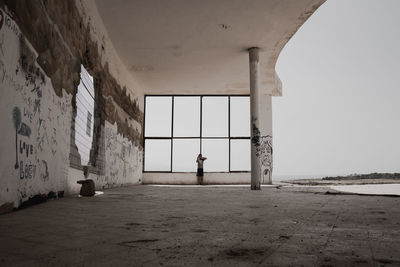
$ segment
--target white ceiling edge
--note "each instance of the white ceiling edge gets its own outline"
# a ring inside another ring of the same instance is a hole
[[[169,1],[153,0],[142,1],[138,0],[127,1],[121,0],[96,0],[96,4],[111,41],[120,58],[135,79],[143,85],[145,94],[249,94],[249,65],[247,48],[255,46],[260,47],[260,85],[263,93],[278,96],[282,95],[282,83],[275,70],[276,61],[282,49],[301,26],[325,0],[253,0],[249,1],[237,0],[173,0]]]

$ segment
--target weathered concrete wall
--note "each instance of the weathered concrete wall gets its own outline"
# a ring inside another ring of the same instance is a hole
[[[142,165],[143,151],[139,145],[118,133],[117,123],[113,124],[106,121],[101,131],[102,135],[100,139],[102,142],[100,146],[100,154],[104,160],[104,166],[101,166],[101,173],[89,173],[88,178],[94,180],[96,184],[96,188],[100,190],[106,188],[110,188],[120,186],[127,184],[137,184],[142,182]],[[75,168],[70,168],[68,175],[67,193],[75,193],[79,191],[80,187],[76,182],[85,178],[82,171]]]
[[[69,151],[65,149],[70,147],[70,129],[72,110],[71,100],[73,96],[63,90],[60,96],[55,93],[51,81],[40,67],[35,62],[36,55],[33,49],[23,36],[15,22],[1,10],[3,21],[0,31],[1,54],[0,61],[0,86],[1,90],[0,107],[0,119],[2,127],[0,142],[0,168],[1,172],[0,205],[11,202],[16,207],[31,197],[37,195],[47,195],[51,192],[61,194],[64,189],[69,167],[68,163]]]
[[[79,187],[75,182],[84,177],[74,139],[74,122],[76,114],[75,96],[79,82],[80,64],[83,64],[94,78],[95,99],[93,145],[91,151],[88,177],[95,180],[97,188],[113,187],[129,183],[139,183],[142,178],[142,156],[143,90],[130,75],[116,54],[99,17],[93,1],[83,1],[14,1],[0,0],[0,93],[0,122],[3,127],[0,140],[0,210],[19,206],[24,202],[34,199],[61,196],[65,193],[78,193]]]
[[[108,187],[112,187],[128,183],[140,183],[142,178],[142,162],[143,154],[139,144],[129,141],[129,139],[119,134],[116,123],[113,125],[107,122],[105,124],[105,159],[107,166],[105,172],[103,184]]]

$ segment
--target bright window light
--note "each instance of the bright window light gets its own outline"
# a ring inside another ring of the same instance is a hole
[[[197,156],[200,152],[200,139],[173,139],[173,165],[172,172],[197,172],[197,167],[196,162]]]
[[[145,142],[146,153],[145,160],[145,171],[171,171],[171,140],[165,139],[147,139]]]
[[[230,137],[246,137],[250,136],[250,101],[249,97],[231,97],[230,100]]]
[[[174,97],[174,123],[173,131],[174,137],[200,137],[200,97]]]
[[[250,101],[249,96],[146,96],[144,149],[145,165],[144,172],[196,172],[197,168],[196,159],[199,153],[208,158],[204,163],[204,172],[250,171]]]
[[[203,156],[208,157],[204,164],[204,172],[229,172],[229,139],[202,139],[202,151]]]
[[[75,143],[78,149],[81,159],[81,165],[85,166],[89,164],[91,145],[92,147],[93,133],[93,125],[94,121],[92,117],[94,113],[94,92],[93,79],[84,67],[81,65],[80,83],[79,83],[77,92],[76,96],[76,100],[77,112],[75,120]]]
[[[202,108],[202,137],[228,137],[228,97],[216,97],[203,97]]]
[[[250,171],[251,169],[251,152],[250,139],[231,139],[230,161],[231,165],[230,164],[231,171]]]
[[[148,137],[171,137],[172,108],[172,97],[146,97],[145,126],[145,135]]]

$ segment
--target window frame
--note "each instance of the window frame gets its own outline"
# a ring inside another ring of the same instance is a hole
[[[194,172],[185,172],[173,171],[173,139],[199,139],[200,147],[200,153],[202,153],[202,139],[228,139],[229,149],[228,159],[229,165],[228,171],[214,172],[206,172],[209,173],[249,173],[252,171],[231,171],[231,140],[240,139],[251,140],[251,136],[231,137],[231,97],[249,97],[250,99],[250,94],[236,94],[232,95],[220,94],[190,95],[182,95],[178,94],[172,95],[148,94],[144,94],[144,119],[142,132],[143,158],[142,163],[143,161],[143,173],[196,173]],[[196,137],[189,136],[181,137],[174,137],[174,103],[175,97],[200,97],[200,135]],[[171,126],[171,137],[145,137],[146,117],[146,101],[147,97],[172,97],[171,106],[172,111]],[[228,101],[228,133],[227,137],[203,137],[202,129],[203,117],[203,97],[227,97]],[[171,152],[170,171],[151,171],[145,170],[145,159],[146,153],[145,146],[145,142],[147,139],[152,140],[162,139],[163,140],[170,140],[171,145],[170,154]]]
[[[83,166],[92,166],[91,157],[91,152],[94,139],[94,130],[95,126],[94,121],[94,115],[96,103],[94,83],[93,77],[87,70],[84,65],[81,64],[81,68],[79,76],[79,82],[75,96],[75,103],[76,101],[73,131],[73,142],[76,149],[76,154],[72,154],[72,156],[77,158],[78,162],[74,163],[70,162],[71,167],[80,169]],[[91,115],[90,128],[90,136],[87,132],[88,130],[89,114]],[[81,140],[87,138],[91,139],[90,143],[85,140]],[[87,160],[86,164],[83,164],[83,160]],[[91,102],[93,99],[93,108]],[[77,136],[81,137],[78,140]]]

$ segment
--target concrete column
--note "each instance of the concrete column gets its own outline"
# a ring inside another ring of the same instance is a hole
[[[259,83],[259,48],[254,47],[249,49],[250,71],[250,90],[251,112],[251,190],[261,190],[261,183],[268,184],[272,183],[271,175],[272,177],[272,108],[271,95],[263,94]]]

